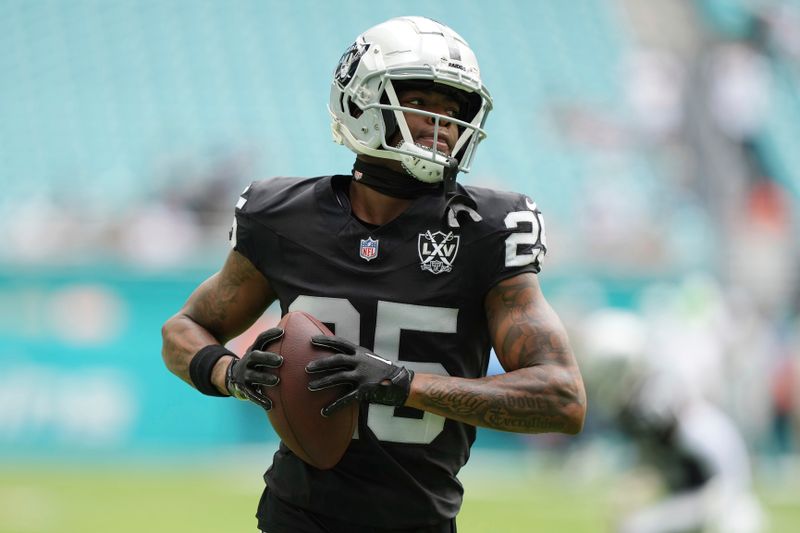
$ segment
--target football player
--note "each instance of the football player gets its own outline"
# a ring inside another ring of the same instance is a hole
[[[752,489],[751,466],[746,444],[740,431],[726,413],[693,387],[687,377],[676,371],[673,361],[666,363],[654,355],[649,345],[650,327],[642,317],[630,311],[603,309],[592,314],[586,319],[582,350],[584,374],[596,411],[604,423],[614,427],[633,445],[641,465],[657,474],[660,484],[658,495],[644,505],[632,505],[628,500],[613,530],[619,533],[758,533],[763,531],[764,521],[763,511]]]
[[[267,485],[257,511],[259,528],[268,532],[454,532],[463,491],[456,475],[467,460],[478,426],[523,433],[556,432],[575,434],[581,430],[585,412],[585,389],[563,325],[542,294],[537,277],[547,248],[542,217],[535,203],[526,196],[457,184],[456,173],[469,169],[492,105],[474,54],[464,39],[447,26],[421,16],[391,19],[366,31],[346,50],[334,72],[329,103],[334,139],[358,154],[351,173],[313,178],[279,178],[251,183],[237,203],[231,237],[232,250],[221,270],[198,287],[181,310],[163,326],[163,356],[169,369],[204,394],[248,399],[268,409],[272,406],[259,387],[280,386],[272,370],[282,364],[281,356],[261,349],[283,333],[276,327],[263,333],[241,359],[222,346],[253,323],[273,301],[279,301],[282,313],[304,310],[329,325],[336,335],[312,341],[338,353],[308,365],[311,391],[346,383],[350,391],[322,411],[326,416],[350,402],[361,402],[359,427],[342,461],[330,470],[316,470],[281,445],[264,477]],[[492,346],[507,373],[485,377]]]

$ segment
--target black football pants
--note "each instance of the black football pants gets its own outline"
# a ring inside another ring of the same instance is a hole
[[[262,517],[259,524],[263,533],[456,533],[456,519],[449,520],[432,526],[410,529],[379,529],[372,527],[358,526],[346,521],[346,519],[338,519],[316,514],[292,505],[276,497],[267,488],[265,492],[266,504],[266,516]]]

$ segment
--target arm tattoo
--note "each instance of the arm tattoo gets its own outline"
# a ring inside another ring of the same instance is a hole
[[[543,298],[531,274],[518,276],[500,283],[487,294],[486,305],[488,322],[498,356],[509,373],[479,380],[459,379],[433,379],[426,383],[421,400],[425,406],[446,416],[469,423],[503,430],[530,433],[552,431],[576,432],[582,423],[585,402],[582,382],[563,327],[555,313]]]
[[[273,300],[275,296],[266,279],[247,259],[235,252],[231,252],[222,270],[208,279],[195,290],[183,308],[162,326],[162,355],[168,368],[189,383],[188,368],[192,357],[204,346],[216,343],[223,344],[243,331],[253,323]]]
[[[512,367],[523,367],[541,364],[543,360],[564,363],[571,358],[563,331],[554,313],[538,293],[538,289],[525,279],[519,280],[513,278],[497,285],[487,299],[487,312],[490,325],[496,324],[495,340],[497,352],[504,355]]]
[[[230,269],[226,276],[218,276],[213,287],[208,289],[204,297],[198,300],[195,311],[196,317],[201,317],[209,331],[224,331],[224,325],[229,316],[229,309],[236,304],[239,286],[247,279],[247,275],[242,270]]]
[[[537,379],[535,376],[523,377],[517,374],[530,374],[532,369],[523,369],[506,375],[486,378],[480,383],[469,383],[476,380],[461,380],[455,385],[450,381],[434,380],[425,390],[423,403],[428,407],[446,416],[472,424],[501,430],[530,433],[553,431],[566,431],[573,424],[561,405],[549,398],[542,383],[537,384],[543,392],[537,395],[530,395],[531,384],[524,382]],[[521,391],[518,386],[524,387]]]
[[[232,316],[237,312],[241,312],[243,307],[248,307],[248,303],[242,301],[245,296],[242,291],[242,287],[255,277],[261,275],[246,259],[236,254],[231,254],[223,271],[217,274],[203,284],[197,298],[193,301],[193,305],[189,316],[199,323],[203,324],[205,328],[223,343],[239,333],[239,329],[231,330],[231,321],[237,321],[238,317]],[[254,321],[259,315],[255,314],[248,322]]]

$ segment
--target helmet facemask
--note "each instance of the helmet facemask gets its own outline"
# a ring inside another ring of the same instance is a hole
[[[388,78],[384,88],[384,93],[379,104],[370,104],[382,110],[384,131],[381,149],[400,155],[398,159],[408,173],[423,182],[434,183],[442,181],[443,169],[456,163],[460,170],[469,171],[472,155],[477,145],[486,135],[482,128],[485,111],[474,109],[469,105],[471,98],[463,91],[428,80],[402,81],[398,79]],[[435,113],[405,106],[400,103],[399,93],[412,88],[435,91],[447,94],[459,102],[461,110],[457,117]],[[415,141],[407,123],[406,113],[433,118],[433,141],[430,148]],[[458,128],[458,136],[449,156],[436,148],[443,123],[455,123]],[[401,140],[397,144],[389,142],[398,132]],[[477,117],[479,124],[474,124]]]

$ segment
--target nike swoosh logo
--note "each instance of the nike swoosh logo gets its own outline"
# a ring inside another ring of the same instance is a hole
[[[536,210],[536,203],[531,201],[530,199],[526,197],[525,200],[526,206],[532,211]]]

